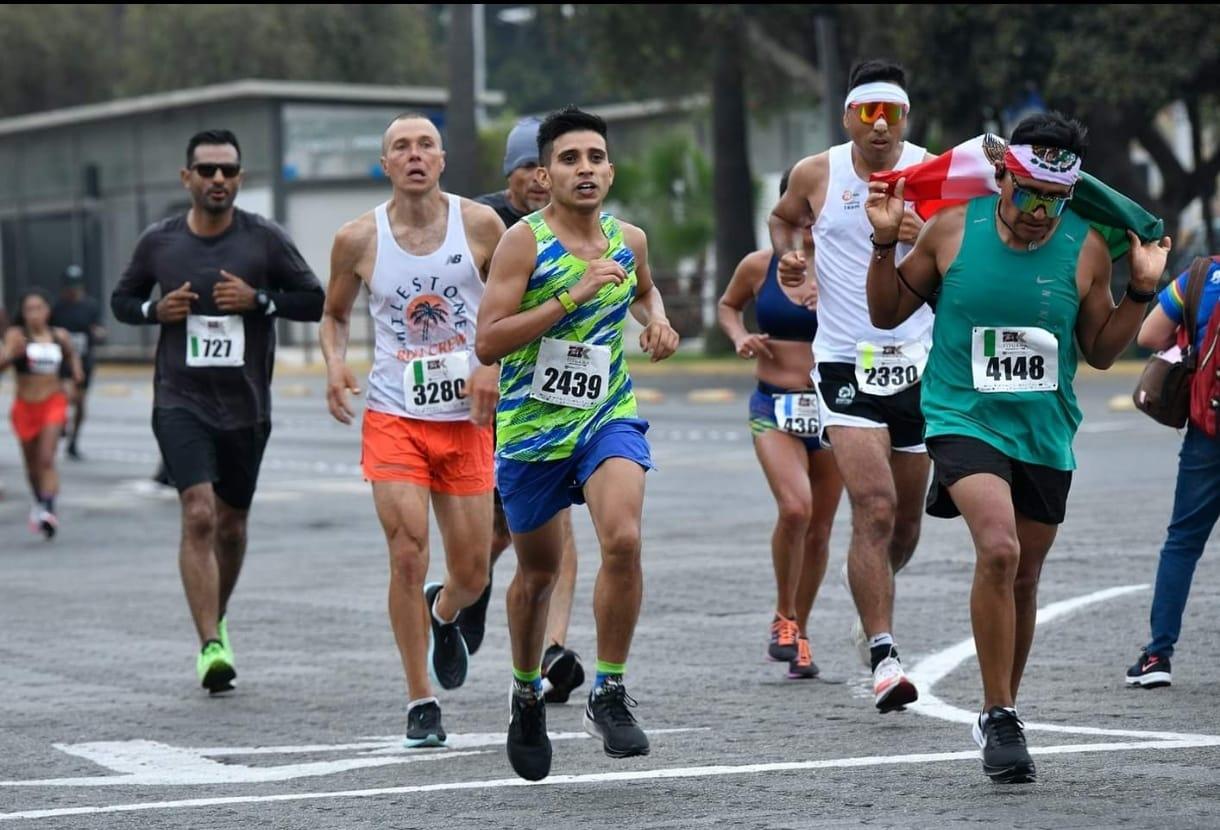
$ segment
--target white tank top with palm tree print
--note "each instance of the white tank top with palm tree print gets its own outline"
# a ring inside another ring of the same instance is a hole
[[[376,206],[377,244],[375,264],[369,284],[369,308],[375,331],[375,353],[369,380],[368,409],[421,420],[456,421],[469,418],[456,384],[468,377],[470,368],[477,366],[474,350],[476,317],[484,286],[467,240],[458,195],[446,194],[449,206],[446,236],[439,249],[420,256],[401,249],[391,229],[386,204]]]

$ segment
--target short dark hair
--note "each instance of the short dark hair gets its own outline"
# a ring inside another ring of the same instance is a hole
[[[847,87],[848,91],[863,84],[875,82],[890,82],[906,89],[906,78],[905,69],[898,63],[885,60],[868,60],[855,63],[849,73]]]
[[[601,135],[604,140],[607,136],[607,127],[605,121],[599,116],[583,111],[572,104],[563,109],[550,113],[540,125],[537,138],[540,162],[544,167],[549,161],[554,141],[566,133],[580,131],[591,131]]]
[[[1088,130],[1083,124],[1056,111],[1032,114],[1023,119],[1015,128],[1011,137],[1011,144],[1030,145],[1063,149],[1074,153],[1083,160],[1089,147]]]
[[[14,326],[24,328],[25,322],[23,310],[25,302],[31,297],[37,297],[43,300],[47,304],[49,311],[53,304],[49,293],[41,287],[34,287],[27,290],[20,295],[14,312],[13,321]]]
[[[784,196],[788,187],[790,176],[794,166],[789,166],[782,174],[779,181],[779,194],[781,198]]]
[[[237,152],[239,163],[241,159],[241,151],[239,143],[234,133],[226,129],[211,129],[198,132],[190,138],[187,146],[186,157],[186,164],[189,169],[194,162],[194,152],[199,145],[232,145]]]

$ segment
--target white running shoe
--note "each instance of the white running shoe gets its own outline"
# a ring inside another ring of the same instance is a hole
[[[49,541],[55,534],[58,527],[58,521],[56,515],[45,509],[40,509],[38,516],[38,529]]]
[[[875,704],[878,710],[883,713],[901,709],[919,698],[917,689],[906,676],[897,657],[891,656],[881,661],[873,672]]]

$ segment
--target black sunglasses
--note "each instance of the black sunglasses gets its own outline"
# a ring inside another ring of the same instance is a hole
[[[218,170],[223,174],[224,178],[229,179],[237,177],[241,172],[241,168],[240,164],[225,164],[203,163],[197,163],[191,166],[191,169],[205,179],[212,179]]]

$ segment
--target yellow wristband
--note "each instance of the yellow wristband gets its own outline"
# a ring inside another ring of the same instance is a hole
[[[563,290],[555,295],[557,300],[561,303],[567,313],[571,313],[578,309],[578,305],[572,298],[567,290]]]

